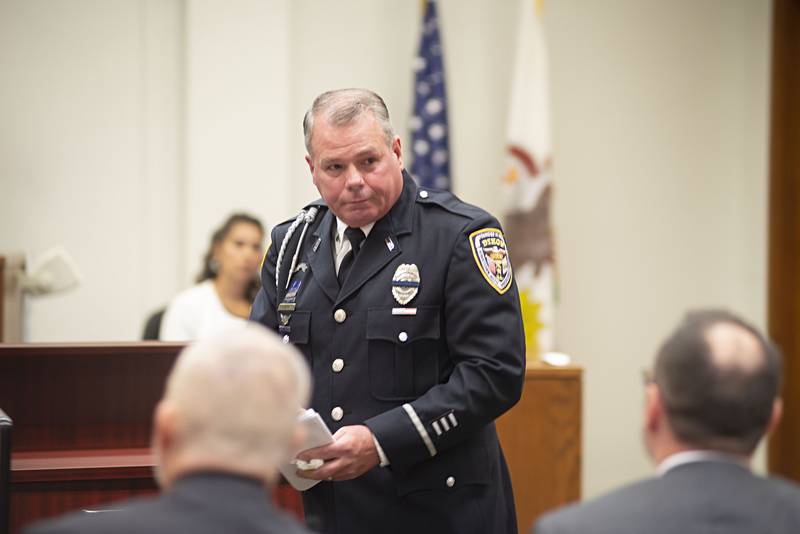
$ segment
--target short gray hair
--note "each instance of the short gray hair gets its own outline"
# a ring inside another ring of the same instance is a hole
[[[370,111],[379,123],[384,133],[387,145],[391,147],[395,134],[390,121],[388,109],[382,98],[374,92],[366,89],[349,88],[329,91],[320,94],[314,101],[311,107],[305,114],[303,121],[303,126],[305,146],[308,153],[312,154],[311,146],[314,123],[316,118],[321,116],[333,125],[338,127],[348,125],[365,112]]]
[[[282,462],[288,459],[289,449],[296,427],[299,409],[308,402],[310,386],[309,370],[303,358],[296,349],[281,342],[277,335],[252,322],[241,330],[237,329],[217,337],[196,342],[181,352],[168,378],[164,400],[176,409],[176,429],[180,450],[188,455],[210,458],[224,466],[264,478]]]

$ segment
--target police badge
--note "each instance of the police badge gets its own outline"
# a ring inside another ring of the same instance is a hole
[[[418,268],[415,264],[401,264],[396,270],[393,276],[392,283],[392,293],[397,302],[401,305],[406,305],[417,295],[420,284],[420,276]]]
[[[501,231],[495,228],[486,228],[473,232],[469,237],[473,255],[483,276],[498,293],[503,294],[510,288],[513,277],[511,266],[508,256],[508,252],[504,237]]]

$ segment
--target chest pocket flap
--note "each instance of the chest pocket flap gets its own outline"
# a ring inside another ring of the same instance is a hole
[[[368,360],[370,389],[372,396],[380,400],[403,401],[416,398],[438,383],[439,373],[439,353],[442,349],[440,341],[440,308],[436,306],[418,307],[416,315],[393,315],[390,307],[369,309],[367,315],[366,335],[369,347]]]
[[[440,338],[439,323],[439,306],[427,306],[416,308],[416,315],[392,315],[393,308],[369,308],[367,319],[367,340],[380,340],[402,344],[411,343],[420,339],[436,339]]]

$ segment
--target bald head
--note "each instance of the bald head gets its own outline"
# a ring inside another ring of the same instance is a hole
[[[302,357],[294,348],[281,342],[277,335],[254,323],[240,330],[191,344],[179,356],[168,378],[166,390],[156,414],[155,441],[164,464],[160,466],[167,485],[184,471],[209,468],[249,475],[266,480],[284,458],[295,431],[298,410],[308,401],[310,383],[309,373]]]
[[[743,373],[754,373],[764,362],[765,352],[762,348],[760,340],[749,330],[735,323],[727,322],[718,322],[708,326],[705,332],[705,338],[710,350],[712,365],[717,368],[730,370],[736,369]]]
[[[780,381],[780,357],[774,346],[754,327],[729,312],[714,310],[689,312],[676,330],[663,344],[657,356],[654,377],[662,396],[667,417],[675,435],[681,442],[694,448],[717,450],[734,454],[751,454],[766,430],[772,414],[773,404],[779,393]]]

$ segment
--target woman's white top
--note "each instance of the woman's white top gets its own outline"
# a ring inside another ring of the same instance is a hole
[[[209,279],[185,290],[174,297],[167,308],[162,321],[160,329],[159,339],[163,341],[187,341],[207,338],[228,330],[242,328],[247,324],[247,320],[234,315],[227,311],[215,290],[213,280]]]

